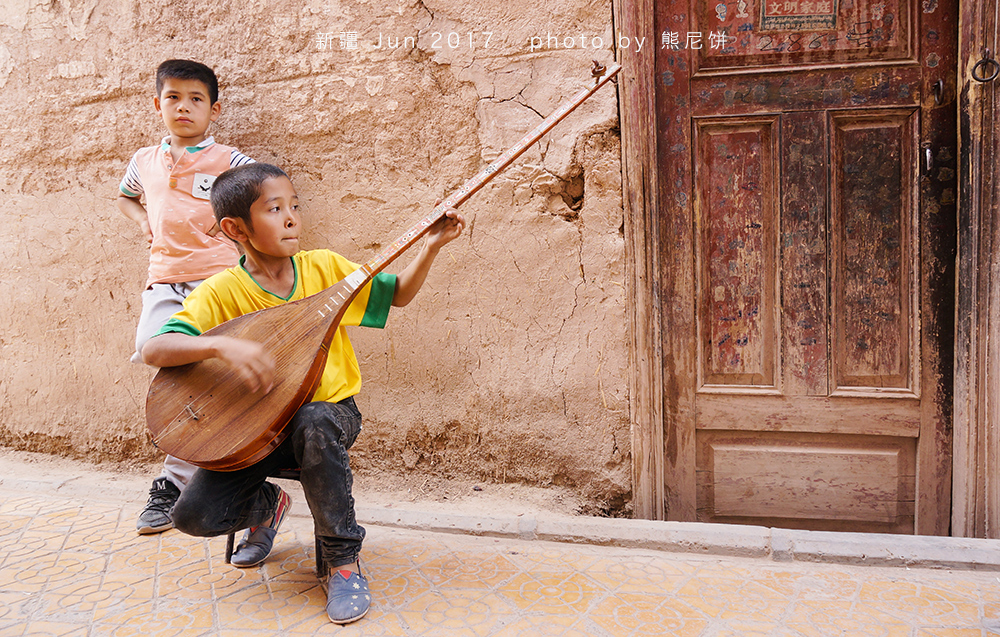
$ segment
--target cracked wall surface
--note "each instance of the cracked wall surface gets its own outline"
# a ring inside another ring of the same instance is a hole
[[[560,0],[551,3],[375,2],[356,0],[232,3],[4,0],[0,18],[0,194],[3,322],[0,329],[0,444],[96,459],[152,458],[156,453],[146,440],[143,406],[151,370],[128,363],[148,254],[140,233],[112,204],[130,154],[166,134],[152,107],[154,67],[165,58],[188,57],[213,65],[221,80],[222,115],[212,131],[217,140],[288,170],[304,202],[304,248],[329,247],[356,261],[367,259],[525,133],[587,81],[590,59],[612,60],[611,2]],[[629,500],[629,440],[621,190],[616,88],[605,87],[462,208],[469,221],[465,235],[445,248],[415,303],[392,312],[386,331],[355,330],[352,335],[366,381],[359,400],[367,425],[351,457],[359,471],[433,472],[445,476],[573,487],[593,502],[595,511],[620,512]]]

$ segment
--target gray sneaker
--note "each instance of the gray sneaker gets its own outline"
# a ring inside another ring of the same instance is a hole
[[[137,521],[136,527],[139,534],[149,534],[158,533],[174,527],[170,513],[180,494],[180,490],[166,478],[159,478],[153,481],[152,487],[149,492],[149,498]]]

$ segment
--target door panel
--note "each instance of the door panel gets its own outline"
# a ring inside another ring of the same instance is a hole
[[[918,358],[917,318],[913,314],[918,304],[912,280],[919,271],[914,232],[916,225],[915,159],[920,145],[917,109],[879,112],[864,110],[831,113],[832,172],[836,177],[832,195],[832,303],[834,355],[834,395],[895,389],[902,395],[917,396],[917,379],[911,361]]]
[[[827,234],[824,207],[828,195],[826,140],[827,120],[823,113],[792,112],[781,114],[782,135],[780,188],[781,192],[783,264],[781,295],[782,307],[783,378],[787,394],[795,396],[826,396],[828,390],[827,271]]]
[[[949,478],[947,359],[951,345],[946,327],[953,289],[940,273],[949,267],[948,191],[955,131],[947,112],[949,87],[954,87],[955,1],[923,4],[916,0],[804,0],[715,2],[676,0],[655,4],[660,43],[656,61],[659,176],[658,265],[663,284],[662,326],[665,488],[669,518],[822,529],[905,533],[946,531],[940,520]]]
[[[701,232],[698,253],[700,264],[698,280],[701,312],[699,322],[702,341],[700,361],[701,387],[722,389],[743,386],[776,389],[778,303],[776,250],[777,244],[777,208],[774,191],[778,134],[776,117],[695,120],[695,179]]]
[[[697,70],[717,73],[752,72],[768,67],[835,66],[839,68],[859,64],[913,61],[915,36],[913,26],[917,3],[910,0],[845,1],[841,0],[738,0],[732,3],[692,2],[693,32],[726,34],[725,45],[713,48],[710,36],[706,35],[702,54],[697,57]]]
[[[716,432],[699,437],[699,514],[717,522],[757,524],[763,518],[783,527],[857,531],[861,526],[870,531],[907,532],[912,526],[915,487],[914,440],[847,436],[834,439],[809,435],[770,434],[762,436]]]

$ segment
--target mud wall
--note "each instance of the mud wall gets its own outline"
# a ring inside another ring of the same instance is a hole
[[[99,460],[155,457],[144,430],[143,405],[151,370],[128,363],[148,254],[139,230],[112,205],[126,164],[135,149],[156,143],[166,133],[153,108],[154,68],[164,58],[196,58],[215,68],[221,83],[222,116],[212,130],[217,140],[287,170],[305,203],[303,248],[329,247],[359,262],[374,253],[581,87],[591,58],[610,61],[613,36],[609,1],[477,3],[443,0],[393,2],[268,0],[246,3],[3,0],[0,12],[0,252],[0,444]],[[599,505],[618,509],[629,497],[629,449],[619,137],[615,89],[608,86],[462,208],[470,222],[466,234],[444,250],[416,302],[391,314],[387,331],[356,330],[352,335],[366,381],[359,401],[367,424],[352,457],[359,471],[405,470],[484,480],[569,485]]]

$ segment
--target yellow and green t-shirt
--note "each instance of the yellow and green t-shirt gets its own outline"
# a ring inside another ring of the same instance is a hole
[[[304,298],[330,287],[356,270],[360,266],[329,250],[302,251],[291,258],[296,273],[292,293],[286,298],[279,297],[261,287],[243,267],[245,257],[241,257],[239,266],[230,268],[210,277],[193,290],[184,302],[184,309],[173,315],[157,334],[176,332],[197,336],[226,321],[253,312]],[[361,386],[361,378],[358,363],[346,331],[346,326],[384,327],[395,291],[396,275],[380,273],[359,291],[344,315],[331,341],[327,363],[319,386],[312,397],[313,401],[336,402],[359,393]]]

